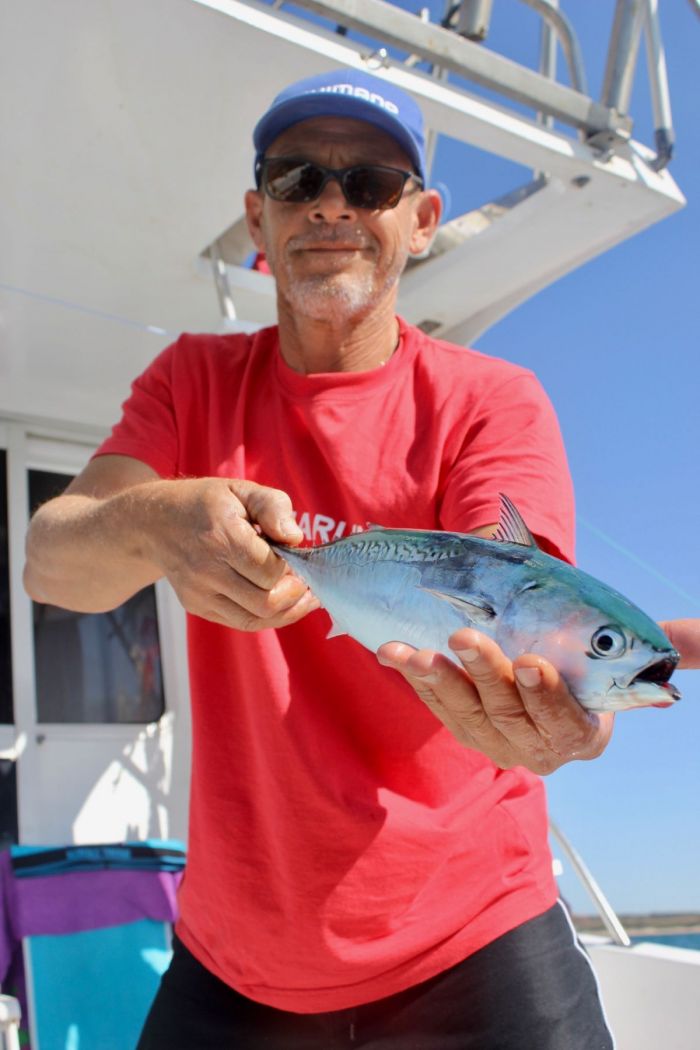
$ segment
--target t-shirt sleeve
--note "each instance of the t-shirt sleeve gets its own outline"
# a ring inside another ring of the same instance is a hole
[[[95,456],[110,454],[130,456],[147,464],[163,478],[170,478],[178,473],[178,439],[172,381],[173,357],[177,344],[173,344],[160,353],[140,376],[132,383],[130,395],[123,404],[121,419],[113,428],[111,434],[96,451]]]
[[[573,489],[560,429],[553,407],[540,383],[532,373],[523,370],[487,392],[469,420],[444,484],[440,507],[441,526],[448,531],[469,531],[499,520],[499,492],[507,495],[517,507],[529,528],[547,552],[573,562],[575,546],[575,523]]]

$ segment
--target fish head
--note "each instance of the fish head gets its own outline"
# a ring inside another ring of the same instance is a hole
[[[596,711],[612,711],[651,706],[668,707],[680,698],[680,693],[669,679],[679,660],[679,654],[657,623],[622,595],[592,577],[563,563],[547,573],[533,572],[511,601],[502,626],[509,632],[508,647],[511,653],[538,652],[559,670],[576,699],[586,708]]]

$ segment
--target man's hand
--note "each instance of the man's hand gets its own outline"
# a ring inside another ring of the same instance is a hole
[[[391,642],[380,647],[377,655],[380,663],[398,670],[430,709],[463,745],[486,754],[500,769],[521,765],[540,775],[547,775],[569,760],[594,758],[602,753],[612,733],[613,715],[587,712],[572,696],[555,668],[545,660],[532,654],[521,656],[512,664],[492,639],[466,627],[452,634],[449,644],[462,663],[463,670],[443,655],[426,650],[415,650],[406,644]]]
[[[258,531],[287,544],[299,543],[303,536],[293,517],[291,501],[284,492],[242,480],[207,478],[158,483],[153,486],[152,498],[136,512],[146,539],[148,558],[161,568],[187,610],[208,620],[246,631],[289,625],[320,605],[304,582],[290,572],[283,559],[274,552]]]
[[[320,604],[259,534],[292,545],[304,538],[293,516],[291,501],[284,492],[247,481],[221,478],[162,480],[149,466],[128,456],[106,456],[94,458],[62,495],[40,507],[32,520],[28,534],[25,588],[34,599],[87,613],[115,608],[139,589],[166,575],[184,606],[190,612],[223,625],[249,631],[292,624]]]

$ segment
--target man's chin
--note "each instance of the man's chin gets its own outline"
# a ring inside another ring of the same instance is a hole
[[[376,290],[360,278],[345,274],[334,274],[297,279],[291,282],[285,296],[293,312],[317,320],[350,320],[355,317],[365,315],[378,301]]]

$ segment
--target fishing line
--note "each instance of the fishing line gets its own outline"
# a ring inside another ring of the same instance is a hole
[[[692,604],[694,608],[700,611],[700,600],[684,590],[647,562],[638,556],[591,523],[577,514],[577,521],[595,535],[635,564],[642,568],[677,594]]]
[[[170,332],[166,329],[155,325],[150,325],[117,315],[115,315],[56,297],[0,282],[0,290],[22,295],[40,302],[55,305],[81,313],[142,330],[161,336],[166,336],[173,339],[177,338],[180,333]]]

